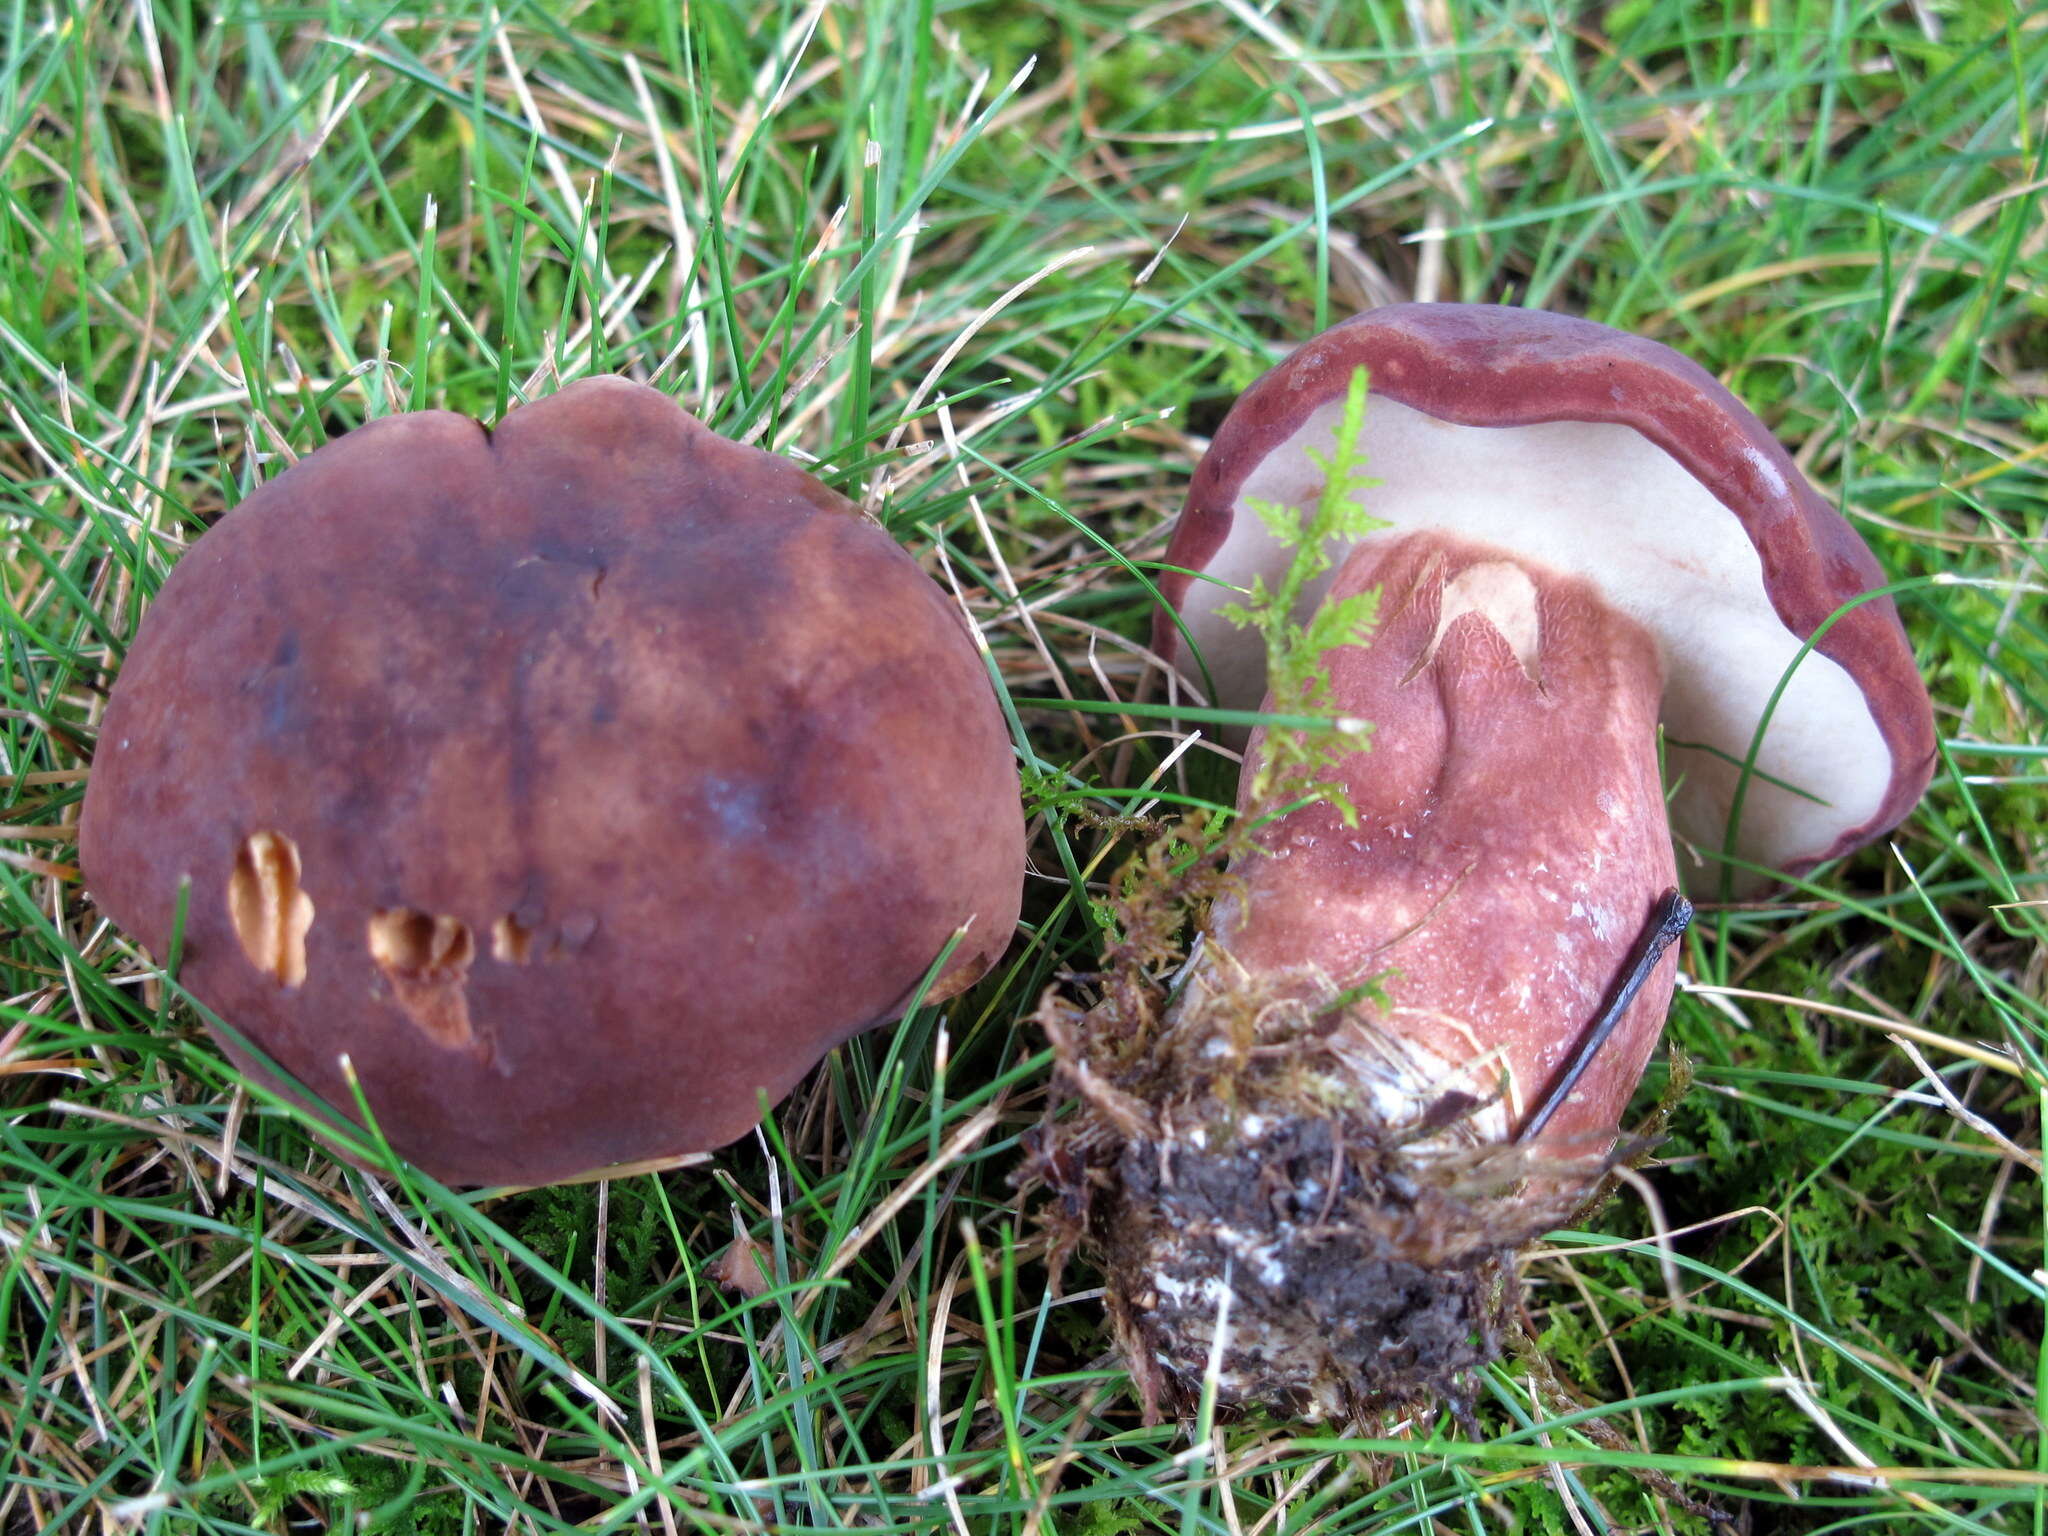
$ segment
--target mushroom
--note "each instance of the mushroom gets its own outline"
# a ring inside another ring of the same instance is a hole
[[[1064,1135],[1093,1171],[1049,1165],[1069,1197],[1087,1179],[1088,1226],[1106,1252],[1112,1307],[1149,1401],[1213,1373],[1226,1400],[1263,1400],[1314,1414],[1430,1390],[1451,1397],[1493,1351],[1512,1295],[1512,1252],[1569,1213],[1612,1160],[1621,1117],[1662,1027],[1685,919],[1670,828],[1692,849],[1686,884],[1755,889],[1768,869],[1806,870],[1894,826],[1926,787],[1934,757],[1931,709],[1891,602],[1874,559],[1760,423],[1704,370],[1665,347],[1578,319],[1504,308],[1444,304],[1382,308],[1337,326],[1299,349],[1239,399],[1202,460],[1171,544],[1157,647],[1171,659],[1183,629],[1225,708],[1257,709],[1265,692],[1265,652],[1219,610],[1257,577],[1271,590],[1293,556],[1255,506],[1315,507],[1353,378],[1365,369],[1372,389],[1361,442],[1376,485],[1365,505],[1390,526],[1336,550],[1294,615],[1377,589],[1377,632],[1325,654],[1326,703],[1371,725],[1371,743],[1327,771],[1349,806],[1320,800],[1280,816],[1238,855],[1171,1010],[1054,1026],[1084,1128]],[[1299,786],[1262,802],[1259,732],[1252,734],[1239,805],[1248,821],[1282,810]]]
[[[603,377],[514,410],[493,430],[444,411],[380,419],[305,458],[230,512],[177,563],[129,651],[104,721],[81,824],[80,860],[102,910],[162,957],[183,907],[181,984],[230,1026],[218,1038],[239,1067],[273,1084],[272,1062],[333,1110],[353,1117],[355,1085],[395,1151],[450,1184],[534,1184],[729,1143],[841,1040],[969,986],[1006,948],[1020,903],[1024,834],[1012,750],[986,667],[957,608],[884,531],[788,460],[719,438],[651,387]]]

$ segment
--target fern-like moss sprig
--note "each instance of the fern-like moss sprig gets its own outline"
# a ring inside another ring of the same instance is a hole
[[[1360,494],[1381,482],[1367,474],[1362,438],[1370,383],[1367,369],[1353,373],[1331,451],[1308,450],[1325,479],[1313,510],[1260,500],[1248,504],[1275,541],[1294,555],[1276,585],[1254,575],[1245,600],[1222,607],[1221,615],[1240,627],[1256,630],[1264,639],[1268,660],[1269,713],[1330,717],[1330,731],[1269,728],[1252,779],[1249,803],[1261,806],[1312,797],[1332,803],[1349,826],[1357,815],[1339,786],[1321,777],[1341,759],[1367,746],[1371,723],[1334,715],[1327,657],[1335,648],[1367,644],[1378,622],[1378,588],[1323,602],[1304,623],[1293,616],[1305,589],[1334,565],[1333,541],[1354,541],[1389,525],[1365,510]]]

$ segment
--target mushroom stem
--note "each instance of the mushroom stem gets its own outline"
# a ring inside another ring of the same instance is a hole
[[[1333,804],[1311,805],[1276,823],[1213,924],[1218,946],[1269,990],[1338,998],[1376,978],[1385,1007],[1364,999],[1342,1009],[1341,1031],[1429,1065],[1405,1083],[1406,1109],[1388,1103],[1389,1119],[1418,1115],[1451,1087],[1484,1099],[1500,1084],[1507,1123],[1521,1123],[1598,1014],[1663,892],[1677,884],[1658,768],[1656,722],[1663,680],[1655,646],[1642,627],[1607,605],[1588,583],[1523,558],[1437,532],[1363,544],[1340,570],[1333,598],[1380,586],[1382,625],[1370,646],[1341,648],[1327,658],[1336,708],[1374,722],[1373,749],[1345,758],[1334,772],[1358,818],[1350,827]],[[1609,1149],[1625,1102],[1661,1029],[1674,964],[1663,962],[1538,1139],[1552,1156],[1600,1158]]]
[[[1332,771],[1357,819],[1324,801],[1295,810],[1260,833],[1260,852],[1238,858],[1187,983],[1148,1051],[1154,1097],[1115,1157],[1110,1197],[1090,1212],[1110,1263],[1112,1304],[1132,1353],[1189,1387],[1205,1378],[1221,1298],[1228,1294],[1231,1331],[1218,1368],[1225,1400],[1278,1402],[1314,1415],[1431,1390],[1459,1400],[1470,1372],[1493,1354],[1512,1296],[1512,1252],[1566,1216],[1607,1163],[1626,1102],[1660,1031],[1675,962],[1643,930],[1668,915],[1676,879],[1656,753],[1662,667],[1648,632],[1604,603],[1587,582],[1498,549],[1431,531],[1364,543],[1338,572],[1331,600],[1380,587],[1379,633],[1325,657],[1333,709],[1374,722],[1373,748],[1341,759]],[[1240,810],[1255,816],[1261,738],[1255,735]],[[1299,785],[1266,791],[1291,802]]]

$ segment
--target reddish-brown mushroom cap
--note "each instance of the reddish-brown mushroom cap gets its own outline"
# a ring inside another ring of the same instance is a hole
[[[303,460],[226,517],[181,560],[145,620],[110,702],[81,825],[81,863],[104,911],[163,955],[184,881],[191,882],[180,977],[198,998],[334,1107],[350,1106],[343,1055],[398,1152],[450,1183],[543,1183],[614,1163],[712,1148],[742,1134],[837,1042],[899,1014],[960,927],[967,931],[927,996],[942,999],[972,982],[1005,949],[1019,906],[1024,846],[1013,756],[986,671],[958,610],[886,534],[789,461],[718,438],[654,389],[598,378],[511,413],[495,431],[434,411],[377,421]]]
[[[1883,572],[1849,525],[1813,489],[1765,427],[1706,371],[1668,347],[1576,318],[1492,305],[1394,305],[1347,320],[1303,346],[1240,397],[1198,468],[1166,562],[1241,585],[1271,554],[1254,518],[1237,516],[1248,500],[1309,501],[1321,480],[1305,449],[1326,447],[1351,376],[1369,370],[1368,466],[1384,483],[1366,496],[1369,509],[1402,531],[1435,526],[1589,578],[1609,603],[1651,629],[1664,655],[1674,825],[1706,856],[1720,851],[1737,782],[1764,707],[1802,645],[1839,609],[1884,584]],[[1935,758],[1931,708],[1891,599],[1877,596],[1845,611],[1798,666],[1772,719],[1744,799],[1735,853],[1756,864],[1797,872],[1868,842],[1899,822],[1926,788]],[[1226,706],[1256,708],[1263,691],[1263,658],[1214,613],[1231,592],[1171,571],[1160,585],[1190,629]],[[1175,614],[1160,614],[1156,641],[1170,658],[1179,644]]]

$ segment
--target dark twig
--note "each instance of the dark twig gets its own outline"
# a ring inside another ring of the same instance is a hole
[[[1584,1033],[1577,1048],[1516,1135],[1516,1142],[1526,1143],[1538,1136],[1577,1084],[1635,1000],[1667,949],[1685,932],[1695,914],[1692,904],[1674,888],[1662,894],[1628,961],[1609,1000]]]

